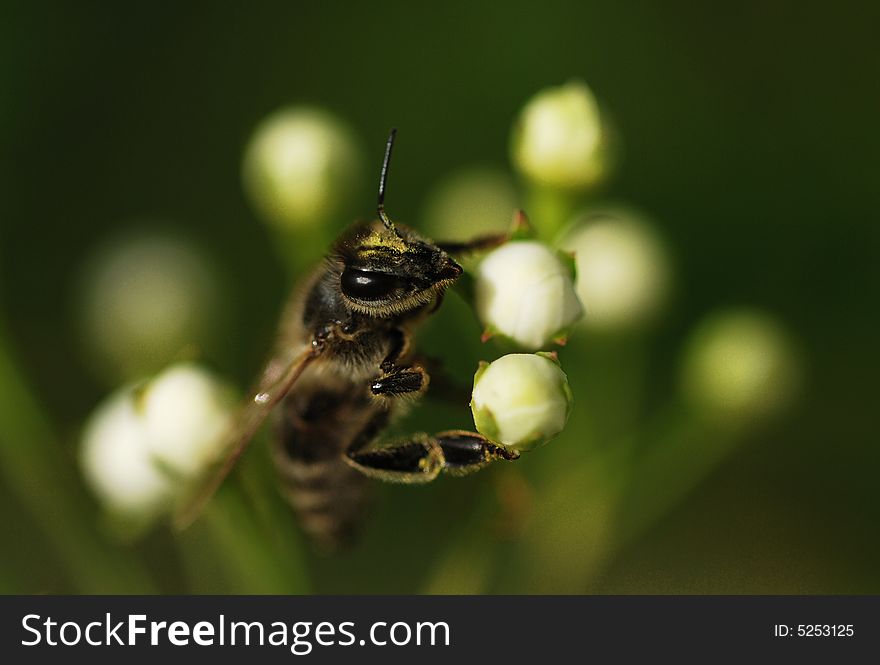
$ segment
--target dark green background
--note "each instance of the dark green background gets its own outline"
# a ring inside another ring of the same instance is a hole
[[[587,81],[610,112],[623,142],[623,160],[606,193],[651,211],[674,248],[679,279],[675,309],[649,343],[654,374],[669,375],[682,341],[698,317],[718,305],[752,304],[775,313],[797,335],[807,362],[807,387],[795,412],[755,434],[675,509],[617,557],[590,589],[607,592],[880,593],[880,448],[877,432],[878,187],[880,183],[880,94],[876,7],[809,6],[796,2],[542,2],[448,2],[429,7],[410,3],[248,3],[231,10],[216,3],[3,3],[0,25],[0,297],[16,358],[71,459],[81,421],[108,390],[87,367],[74,331],[72,280],[87,253],[123,220],[151,215],[174,220],[223,267],[230,313],[226,351],[212,361],[244,384],[257,366],[286,290],[285,272],[240,188],[240,157],[249,134],[260,119],[284,103],[320,103],[350,121],[377,165],[388,126],[400,128],[389,204],[398,220],[416,219],[430,185],[456,167],[476,162],[506,166],[509,128],[519,108],[536,90],[577,77]],[[406,492],[394,489],[380,510],[375,529],[388,540],[342,564],[318,563],[315,590],[411,591],[419,589],[417,570],[443,538],[412,544],[393,524],[414,517]],[[11,591],[69,590],[48,543],[12,492],[0,486],[4,535],[0,560]],[[456,490],[450,484],[412,500],[454,531],[445,500]],[[165,552],[168,535],[156,534],[123,557]],[[363,185],[361,215],[371,212],[373,170]],[[662,400],[669,381],[655,380],[652,399]],[[167,573],[164,590],[181,590],[173,573]],[[497,591],[530,590],[508,579]]]

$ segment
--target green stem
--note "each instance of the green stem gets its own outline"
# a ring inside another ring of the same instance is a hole
[[[143,568],[104,540],[98,529],[94,511],[71,469],[69,458],[55,441],[47,419],[28,390],[23,376],[16,366],[4,333],[0,329],[0,388],[2,392],[2,405],[0,409],[0,470],[6,483],[28,509],[33,519],[41,528],[68,574],[75,590],[85,593],[151,593],[156,591],[154,584]]]
[[[252,507],[254,517],[260,532],[265,535],[268,548],[275,553],[276,564],[282,569],[289,584],[289,593],[309,593],[309,586],[306,565],[305,543],[290,506],[283,498],[279,489],[280,480],[268,454],[264,447],[260,456],[254,455],[244,461],[240,476],[243,494]]]
[[[633,542],[648,528],[669,512],[732,452],[739,439],[735,431],[710,427],[691,419],[680,408],[676,407],[665,414],[661,422],[660,432],[654,437],[649,449],[634,457],[622,495],[624,499],[619,517],[616,547],[620,549]]]
[[[189,571],[190,591],[214,593],[281,594],[298,594],[307,593],[302,557],[298,554],[293,557],[272,538],[273,532],[250,509],[239,487],[229,483],[218,491],[207,508],[202,519],[180,538],[182,558]]]
[[[577,406],[584,415],[583,430],[588,432],[588,438],[601,454],[613,448],[616,455],[621,446],[633,441],[642,419],[648,356],[644,339],[637,334],[592,334],[580,330],[570,343],[572,356],[566,355],[567,348],[562,351],[563,368],[571,372],[571,382]]]
[[[455,533],[445,547],[440,557],[431,568],[420,593],[431,595],[477,595],[489,592],[497,556],[495,539],[486,534],[488,523],[491,517],[492,506],[487,492],[483,491],[476,497],[476,501],[472,504],[473,513],[461,530]]]
[[[564,227],[570,222],[579,204],[579,198],[578,194],[561,190],[532,185],[528,189],[525,200],[527,206],[525,210],[531,225],[539,239],[549,244],[553,245]]]

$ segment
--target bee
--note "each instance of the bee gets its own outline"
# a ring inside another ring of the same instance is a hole
[[[396,130],[392,129],[387,141],[379,182],[377,220],[355,223],[343,233],[321,265],[293,295],[283,313],[276,347],[251,397],[242,407],[218,463],[176,515],[179,528],[192,522],[233,467],[263,422],[272,414],[275,427],[273,458],[284,494],[299,519],[302,529],[319,545],[332,550],[350,540],[361,517],[366,479],[405,483],[427,483],[443,472],[458,474],[473,472],[496,460],[515,460],[520,454],[492,442],[476,432],[453,430],[430,435],[419,433],[385,446],[374,445],[386,427],[410,400],[424,394],[430,378],[412,343],[413,331],[440,306],[445,292],[464,272],[454,256],[497,246],[508,238],[504,235],[485,236],[466,243],[434,243],[407,227],[390,221],[383,204]]]

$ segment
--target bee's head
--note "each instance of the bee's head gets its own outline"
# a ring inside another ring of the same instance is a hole
[[[437,298],[462,272],[462,268],[440,248],[406,227],[396,227],[385,212],[384,199],[390,161],[396,130],[392,129],[387,140],[380,177],[377,206],[378,220],[368,224],[357,225],[337,242],[335,250],[341,295],[352,309],[371,316],[385,317],[413,311]]]
[[[439,247],[405,227],[389,227],[378,221],[369,224],[357,226],[337,242],[336,254],[340,268],[339,285],[342,296],[352,309],[368,315],[384,317],[415,310],[436,298],[462,274],[462,268]]]

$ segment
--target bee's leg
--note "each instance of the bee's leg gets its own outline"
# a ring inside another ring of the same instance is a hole
[[[519,457],[519,453],[493,443],[477,433],[456,430],[438,433],[434,437],[422,434],[413,436],[410,440],[384,447],[369,449],[350,449],[347,455],[348,463],[366,475],[390,482],[415,483],[426,483],[437,477],[441,471],[456,475],[463,475],[480,469],[497,460],[513,461]]]
[[[482,252],[502,245],[516,235],[529,229],[529,219],[522,210],[514,210],[513,215],[513,223],[508,233],[494,233],[480,236],[464,242],[438,242],[437,246],[445,252],[454,256],[476,252]]]
[[[371,393],[376,396],[393,398],[402,395],[412,395],[422,392],[427,388],[429,377],[425,370],[418,365],[392,368],[392,372],[376,379],[370,384]]]
[[[409,349],[410,343],[409,337],[405,331],[399,328],[394,328],[388,331],[388,337],[391,341],[389,349],[386,356],[380,364],[380,369],[385,373],[390,373],[395,367],[397,362],[406,352]]]
[[[506,233],[498,233],[479,236],[469,241],[459,242],[441,242],[436,245],[448,254],[455,256],[492,249],[505,243],[517,234],[528,230],[530,226],[526,214],[521,210],[515,210],[511,230]]]
[[[368,476],[389,482],[410,483],[426,483],[436,478],[443,466],[443,454],[439,445],[428,436],[423,436],[391,446],[357,451],[351,449],[344,458],[351,466]]]
[[[510,239],[510,233],[501,233],[499,234],[494,234],[479,236],[468,241],[458,242],[440,242],[436,245],[446,253],[453,256],[459,256],[465,254],[492,249],[505,243]]]
[[[440,446],[444,456],[444,464],[443,471],[455,475],[464,475],[480,469],[497,460],[513,461],[519,458],[520,452],[492,442],[478,433],[462,430],[452,430],[439,433],[434,436]]]
[[[381,374],[370,383],[370,391],[374,396],[391,398],[401,395],[412,395],[422,392],[427,388],[429,377],[426,371],[420,365],[397,365],[398,360],[407,352],[409,345],[409,339],[406,333],[399,329],[394,329],[391,333],[392,341],[391,348],[379,367]]]

